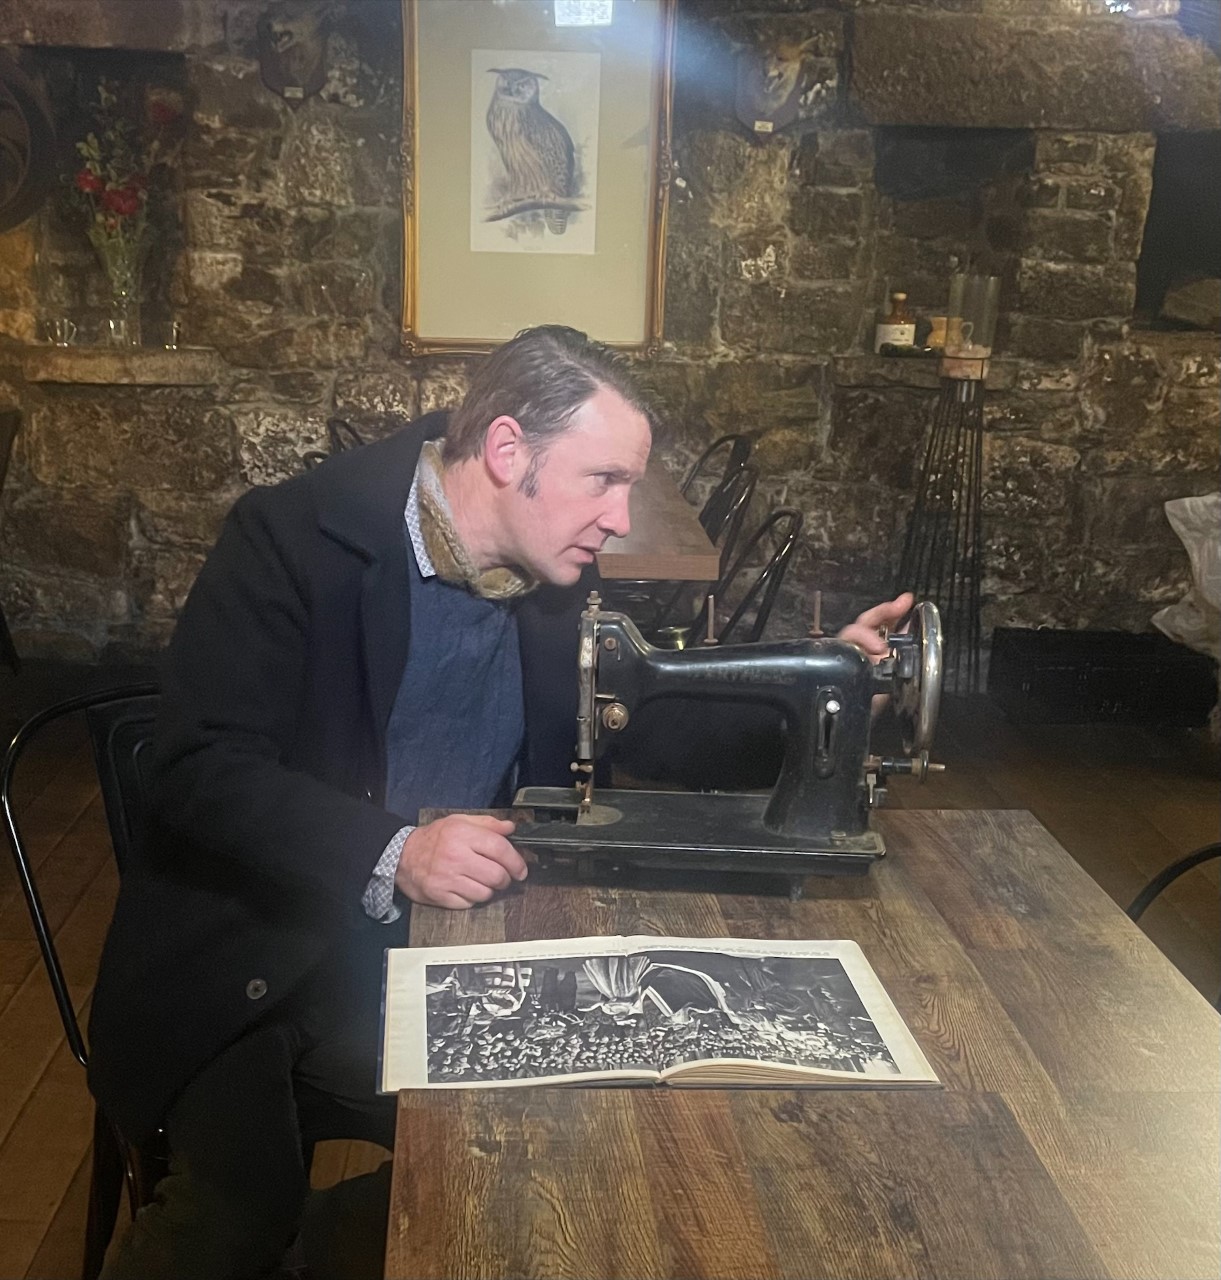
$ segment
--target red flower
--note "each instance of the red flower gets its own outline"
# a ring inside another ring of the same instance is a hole
[[[112,212],[121,216],[130,216],[138,212],[140,205],[140,192],[131,186],[126,188],[106,190],[102,197],[103,207]]]
[[[153,98],[150,102],[148,108],[148,115],[153,124],[159,127],[164,127],[170,125],[178,119],[181,113],[174,103],[164,98]]]
[[[86,169],[81,169],[75,176],[75,184],[79,190],[85,193],[95,193],[103,189],[104,184],[100,176]]]

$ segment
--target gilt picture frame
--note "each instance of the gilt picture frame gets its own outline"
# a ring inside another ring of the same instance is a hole
[[[406,354],[482,352],[536,323],[568,324],[616,347],[653,354],[662,338],[667,208],[672,168],[670,144],[675,0],[403,0],[404,46],[403,310],[401,343]]]

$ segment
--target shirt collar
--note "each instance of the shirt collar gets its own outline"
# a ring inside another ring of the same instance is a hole
[[[404,511],[404,516],[418,569],[423,579],[436,576],[435,566],[426,548],[420,525],[419,487],[421,462],[418,462]]]

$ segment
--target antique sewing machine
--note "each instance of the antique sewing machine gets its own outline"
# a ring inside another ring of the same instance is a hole
[[[755,872],[791,877],[865,872],[885,851],[881,836],[869,828],[869,810],[884,801],[886,777],[896,774],[926,775],[944,767],[928,762],[941,690],[941,628],[936,606],[926,602],[914,607],[909,633],[889,635],[890,654],[875,665],[856,646],[828,638],[667,650],[650,646],[626,614],[602,610],[594,592],[581,616],[575,789],[526,787],[516,793],[514,844],[547,865],[571,867],[582,880],[600,866]],[[594,789],[594,761],[646,702],[673,697],[766,703],[782,712],[785,737],[783,764],[771,794]],[[900,723],[905,758],[882,758],[870,753],[871,702],[878,693],[889,693]]]

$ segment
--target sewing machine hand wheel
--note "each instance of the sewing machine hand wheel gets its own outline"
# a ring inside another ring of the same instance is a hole
[[[909,652],[901,655],[894,681],[893,701],[900,728],[904,753],[909,756],[928,751],[931,747],[939,707],[942,681],[942,635],[939,611],[934,603],[926,601],[914,606],[909,636],[897,638]]]

